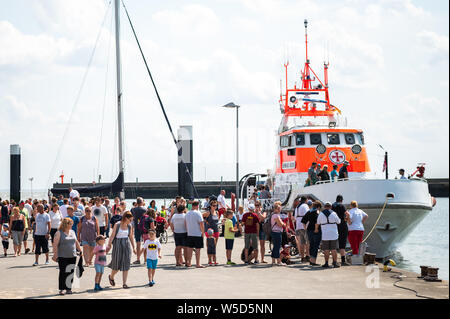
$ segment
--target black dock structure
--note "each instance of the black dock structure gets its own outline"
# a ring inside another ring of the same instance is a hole
[[[181,126],[178,130],[178,139],[177,143],[178,151],[178,193],[185,198],[195,197],[194,189],[192,185],[193,179],[193,147],[192,126]]]
[[[13,200],[18,204],[21,199],[21,182],[20,184],[21,178],[21,150],[19,145],[15,144],[10,145],[10,199]]]

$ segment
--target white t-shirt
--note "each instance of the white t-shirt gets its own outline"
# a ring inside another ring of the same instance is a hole
[[[226,207],[225,197],[221,194],[217,197],[217,201],[219,205],[218,204],[219,208],[218,206],[219,209],[223,208],[227,208]]]
[[[99,227],[104,227],[105,225],[105,213],[107,216],[108,212],[105,206],[102,205],[98,206],[95,205],[91,207],[93,214],[97,219],[99,224]]]
[[[320,213],[317,219],[317,223],[321,225],[322,239],[323,240],[337,240],[339,236],[338,231],[337,224],[340,224],[341,221],[337,214],[333,211],[332,211],[328,218],[327,222],[327,218],[323,212]],[[330,224],[327,223],[329,222]]]
[[[296,218],[296,230],[300,230],[304,229],[304,227],[301,221],[302,219],[305,215],[310,209],[308,205],[305,203],[304,203],[295,209],[294,217]]]
[[[28,210],[29,216],[31,216],[33,210],[32,206],[28,203],[27,203],[23,206]]]
[[[52,221],[51,220],[49,214],[44,212],[45,213],[38,213],[35,218],[35,222],[36,226],[35,235],[40,236],[46,235],[50,230],[49,228],[48,230],[48,223]]]
[[[175,233],[186,233],[187,231],[185,222],[186,216],[184,213],[174,213],[174,214],[171,219],[171,223],[173,223]]]
[[[56,213],[52,211],[50,211],[49,216],[50,214],[51,224],[51,228],[54,229],[58,229],[62,220],[62,216],[60,212],[58,210]]]
[[[364,231],[364,227],[362,221],[363,217],[368,216],[365,212],[358,208],[353,208],[348,211],[349,213],[350,219],[352,223],[348,225],[348,230],[351,231],[355,230]]]
[[[161,245],[158,239],[156,239],[153,241],[152,241],[148,239],[148,240],[145,241],[144,246],[146,248],[147,252],[147,259],[156,260],[158,259],[158,249],[161,249]]]
[[[62,218],[66,218],[68,216],[67,211],[67,207],[70,205],[64,205],[60,206],[59,210],[62,216]]]
[[[192,210],[188,212],[187,211],[186,216],[187,236],[200,237],[202,236],[201,228],[200,227],[200,223],[203,223],[203,217],[201,213],[197,210]]]

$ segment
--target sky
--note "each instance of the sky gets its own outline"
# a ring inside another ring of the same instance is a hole
[[[241,176],[250,172],[264,173],[273,168],[276,149],[275,133],[282,117],[279,108],[280,80],[284,78],[284,62],[289,61],[289,86],[298,83],[305,56],[303,20],[308,19],[309,54],[312,67],[321,78],[324,58],[330,61],[329,74],[331,102],[342,110],[350,126],[363,129],[373,175],[381,178],[384,152],[378,145],[389,151],[390,177],[396,176],[399,167],[412,174],[419,162],[426,163],[425,177],[449,177],[449,34],[448,2],[444,0],[315,1],[311,0],[234,0],[180,1],[124,0],[130,15],[175,134],[179,126],[192,124],[194,144],[194,180],[235,180],[235,136],[236,115],[234,110],[220,107],[230,102],[239,104],[239,159]],[[9,189],[9,144],[20,144],[22,156],[22,188],[29,188],[29,178],[34,177],[33,189],[47,189],[64,172],[66,182],[90,182],[101,175],[103,182],[114,180],[118,172],[115,91],[115,69],[112,6],[109,0],[0,0],[0,189]],[[123,101],[125,148],[125,181],[177,181],[177,152],[122,7],[121,26]],[[95,45],[95,52],[88,66]]]

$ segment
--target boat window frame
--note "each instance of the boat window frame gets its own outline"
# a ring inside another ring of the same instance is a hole
[[[329,132],[330,133],[326,133],[327,139],[328,146],[329,145],[340,145],[340,135],[339,133]],[[331,143],[330,140],[330,136],[332,136],[333,135],[337,137],[337,143]]]
[[[356,138],[354,133],[344,133],[344,138],[347,145],[352,145],[356,144]],[[354,143],[350,143],[347,139],[347,136],[352,136],[353,142]]]
[[[356,133],[356,134],[360,145],[364,145],[365,144],[364,140],[364,136],[363,132],[360,132]]]
[[[322,144],[322,134],[320,133],[309,133],[310,145],[317,145]],[[319,137],[319,142],[317,143],[313,142],[312,137],[313,135],[316,136],[318,135]]]
[[[295,146],[304,146],[306,143],[306,137],[305,133],[295,133]],[[302,143],[298,143],[298,136],[302,136]]]

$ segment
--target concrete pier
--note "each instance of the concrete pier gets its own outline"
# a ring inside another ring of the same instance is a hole
[[[382,273],[382,265],[376,263],[375,267],[359,266],[349,266],[336,269],[312,268],[306,263],[300,263],[299,258],[294,258],[295,264],[287,266],[272,266],[267,243],[265,260],[270,264],[246,265],[240,261],[240,256],[244,243],[243,237],[236,238],[232,256],[235,266],[225,266],[225,240],[220,236],[217,248],[217,259],[220,265],[201,269],[181,267],[175,267],[173,254],[174,250],[173,237],[170,235],[168,244],[163,244],[162,258],[158,263],[155,279],[156,284],[152,287],[147,286],[147,270],[144,264],[132,266],[128,276],[128,289],[122,289],[122,273],[115,277],[116,286],[111,288],[107,278],[111,270],[106,267],[102,280],[102,285],[106,290],[97,293],[93,291],[95,271],[93,267],[87,268],[79,282],[79,287],[73,289],[74,295],[58,296],[58,275],[57,264],[51,260],[50,265],[44,265],[44,255],[40,257],[39,266],[33,267],[34,253],[17,257],[0,257],[0,271],[2,278],[0,285],[0,298],[30,298],[34,299],[49,298],[61,299],[128,298],[138,299],[151,298],[174,299],[194,298],[221,299],[225,291],[227,299],[237,298],[314,299],[423,299],[410,290],[399,288],[394,285],[415,290],[418,295],[432,298],[449,299],[448,281],[438,282],[428,282],[417,278],[418,274],[395,268],[390,272]],[[201,262],[206,266],[207,260],[206,249],[201,249]],[[319,256],[318,262],[323,264],[323,257]],[[112,257],[108,254],[108,263]],[[136,260],[133,254],[132,261]]]

